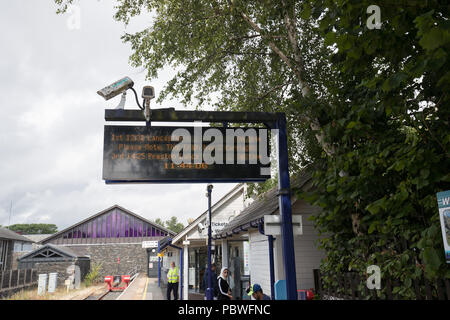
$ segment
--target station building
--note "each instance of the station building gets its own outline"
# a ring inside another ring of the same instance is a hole
[[[143,246],[143,242],[160,240],[168,236],[175,236],[173,232],[126,209],[117,204],[96,214],[40,241],[41,247],[30,253],[21,261],[25,267],[35,262],[38,257],[40,263],[59,261],[63,262],[74,261],[85,265],[88,257],[91,269],[94,264],[101,264],[100,272],[101,276],[112,275],[118,273],[127,273],[132,271],[147,272],[151,254],[148,249]]]
[[[205,290],[204,279],[204,274],[207,267],[207,230],[208,209],[201,214],[183,230],[174,237],[169,237],[160,242],[160,250],[163,254],[161,266],[161,286],[165,287],[166,275],[172,261],[182,270],[182,279],[180,279],[180,298],[187,300],[203,300]],[[249,206],[253,199],[246,197],[246,185],[241,183],[232,188],[228,193],[211,206],[212,226],[212,233],[214,234],[218,232],[240,214],[245,207]],[[248,241],[240,241],[232,242],[231,241],[227,249],[231,253],[227,256],[232,256],[232,252],[240,251],[240,258],[248,257],[248,250],[249,246]],[[212,255],[212,260],[216,265],[219,272],[223,264],[222,246],[216,241],[213,246]],[[248,275],[248,259],[242,262],[240,275]],[[207,206],[207,199],[205,196],[205,206]]]
[[[218,233],[214,237],[216,243],[221,240],[223,253],[232,241],[247,240],[250,246],[249,251],[249,273],[251,283],[258,283],[267,295],[275,297],[274,284],[279,280],[285,279],[282,243],[281,235],[272,236],[272,241],[264,231],[264,216],[271,215],[280,215],[278,191],[276,187],[262,195]],[[319,269],[321,261],[326,257],[325,252],[318,248],[319,233],[310,217],[320,212],[321,208],[316,206],[312,206],[297,196],[301,193],[309,191],[312,187],[311,180],[311,175],[307,170],[291,179],[291,194],[292,216],[301,217],[302,225],[302,234],[294,234],[294,244],[297,289],[315,289],[314,274],[314,269]],[[246,286],[242,287],[241,295],[244,291]],[[226,258],[229,262],[231,257]]]
[[[33,241],[28,238],[6,228],[0,226],[0,272],[3,271],[15,269],[17,268],[17,258],[26,253],[32,250]]]
[[[223,266],[227,266],[231,272],[232,277],[230,282],[233,297],[240,299],[251,299],[246,295],[245,290],[250,283],[259,283],[265,294],[275,296],[273,287],[277,281],[285,279],[281,236],[273,236],[271,241],[264,231],[264,215],[280,215],[279,200],[277,187],[271,189],[254,200],[250,199],[245,200],[245,185],[238,185],[212,207],[212,223],[217,222],[221,224],[220,228],[213,229],[214,250],[212,260],[217,264],[217,274]],[[161,248],[164,253],[163,269],[168,267],[168,262],[175,261],[182,271],[180,290],[180,297],[185,300],[190,299],[203,299],[205,290],[202,285],[204,272],[207,264],[207,230],[203,232],[208,212],[206,211],[180,233],[171,239],[165,239]],[[291,179],[291,199],[293,216],[301,216],[302,224],[302,234],[294,235],[294,243],[297,289],[306,289],[315,288],[314,277],[314,269],[318,269],[322,260],[325,256],[325,252],[319,249],[317,245],[319,234],[309,217],[320,212],[321,208],[309,204],[297,196],[299,193],[306,192],[312,188],[311,181],[311,173],[306,170],[297,176]],[[225,226],[220,223],[229,218]]]

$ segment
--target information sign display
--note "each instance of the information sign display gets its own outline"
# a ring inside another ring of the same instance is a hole
[[[108,183],[171,182],[222,182],[263,181],[270,178],[270,166],[269,133],[267,129],[245,128],[180,127],[130,126],[118,126],[106,125],[104,131],[103,178]]]

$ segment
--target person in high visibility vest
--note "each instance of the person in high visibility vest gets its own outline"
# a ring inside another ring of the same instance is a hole
[[[174,300],[178,300],[178,285],[180,276],[178,267],[176,267],[175,262],[172,262],[169,271],[167,275],[167,279],[168,283],[167,288],[167,300],[171,300],[171,292],[173,289],[173,292]]]

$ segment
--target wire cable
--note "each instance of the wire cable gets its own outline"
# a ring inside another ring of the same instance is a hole
[[[133,91],[135,96],[136,102],[138,106],[141,110],[145,110],[144,109],[140,104],[139,102],[137,93],[133,87],[129,88]]]

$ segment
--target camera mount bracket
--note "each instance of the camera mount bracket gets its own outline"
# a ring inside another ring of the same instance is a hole
[[[119,103],[115,109],[117,110],[118,109],[123,109],[125,108],[126,96],[126,92],[125,90],[122,94],[121,99]]]

